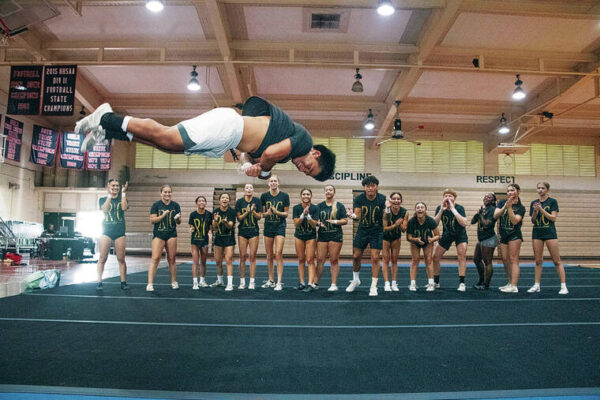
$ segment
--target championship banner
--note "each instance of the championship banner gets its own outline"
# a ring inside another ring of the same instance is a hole
[[[9,117],[5,117],[4,130],[4,135],[7,135],[6,140],[4,157],[7,159],[19,162],[20,158],[23,130],[24,123]]]
[[[73,115],[74,109],[75,90],[77,71],[77,65],[68,65],[66,66],[46,66],[44,69],[44,80],[42,108],[41,114],[45,116],[68,116]]]
[[[111,166],[111,148],[110,141],[104,141],[104,142],[95,144],[92,148],[87,150],[86,169],[91,170],[105,171],[110,170]]]
[[[59,159],[61,168],[78,169],[83,169],[85,155],[81,150],[81,144],[85,136],[84,134],[79,134],[72,132],[62,132],[60,136],[60,142]]]
[[[55,158],[58,142],[59,132],[41,126],[35,125],[33,127],[33,132],[30,157],[29,161],[35,164],[42,165],[48,167],[53,166],[55,162]]]
[[[11,66],[10,83],[7,110],[7,114],[20,115],[39,115],[41,92],[42,76],[43,66]]]

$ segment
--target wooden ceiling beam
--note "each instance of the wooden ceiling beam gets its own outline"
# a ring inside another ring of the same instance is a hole
[[[286,6],[309,7],[330,7],[357,8],[364,8],[375,9],[376,3],[372,0],[263,0],[258,3],[254,0],[219,0],[220,3],[237,4],[242,4],[256,6]],[[398,10],[431,9],[443,8],[446,4],[446,0],[392,0],[394,7]]]
[[[477,57],[481,56],[497,58],[503,58],[508,62],[512,59],[540,59],[562,61],[585,62],[598,62],[598,55],[592,52],[575,52],[553,51],[522,50],[506,49],[480,48],[462,48],[456,47],[436,46],[430,56],[446,56]]]
[[[595,2],[583,0],[574,1],[552,0],[539,1],[535,0],[464,0],[459,11],[464,12],[470,12],[492,14],[529,16],[576,19],[596,19],[600,18],[600,14],[597,9],[593,7]]]

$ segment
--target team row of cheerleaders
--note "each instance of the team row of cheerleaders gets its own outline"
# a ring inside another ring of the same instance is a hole
[[[464,207],[457,203],[457,192],[447,188],[432,217],[428,215],[426,203],[419,202],[415,205],[413,217],[402,205],[402,194],[393,192],[388,199],[378,192],[379,181],[372,175],[361,181],[365,192],[354,198],[353,207],[348,209],[335,199],[335,186],[324,186],[325,200],[318,205],[312,204],[312,191],[306,188],[301,190],[301,203],[294,206],[292,212],[295,229],[294,239],[298,261],[299,284],[296,289],[309,292],[318,289],[325,262],[328,258],[331,266],[331,284],[327,291],[338,291],[339,257],[343,239],[342,227],[351,219],[359,222],[353,241],[353,277],[345,292],[353,292],[360,284],[359,273],[364,250],[369,246],[372,269],[372,277],[369,296],[377,296],[381,254],[383,262],[384,291],[397,291],[398,256],[401,245],[401,234],[405,231],[412,255],[409,291],[416,291],[417,267],[423,254],[428,278],[427,292],[440,287],[440,259],[454,242],[457,250],[459,283],[457,290],[465,293],[467,238],[466,227],[468,223]],[[207,200],[202,195],[196,198],[197,209],[188,218],[193,260],[193,288],[223,286],[227,292],[233,290],[233,262],[236,226],[240,258],[240,281],[237,289],[255,289],[256,258],[259,241],[259,220],[264,219],[263,233],[268,269],[268,279],[261,287],[282,291],[283,251],[290,200],[288,194],[279,189],[279,178],[275,174],[268,179],[269,191],[256,198],[252,184],[245,184],[244,195],[232,209],[229,193],[220,194],[219,207],[212,212],[206,210]],[[499,288],[502,292],[518,293],[519,257],[523,239],[521,227],[526,211],[519,197],[520,188],[516,183],[507,186],[507,200],[497,201],[493,193],[485,193],[482,206],[469,222],[476,225],[478,240],[473,257],[479,276],[475,289],[488,291],[493,273],[492,259],[495,248],[499,246],[508,282]],[[544,246],[548,248],[561,282],[560,294],[567,294],[565,271],[560,259],[559,246],[555,225],[559,210],[557,201],[548,196],[550,184],[541,182],[536,185],[539,198],[531,202],[529,213],[533,226],[532,241],[536,264],[534,285],[527,292],[540,292]],[[164,184],[160,191],[161,199],[153,204],[150,211],[150,220],[153,225],[152,256],[148,272],[147,291],[154,291],[153,282],[162,253],[166,249],[172,289],[179,289],[176,274],[177,225],[182,222],[181,208],[172,198],[172,187]],[[128,208],[126,196],[127,183],[122,186],[114,178],[107,185],[108,196],[99,199],[99,206],[104,213],[103,234],[99,240],[98,289],[102,290],[102,276],[110,247],[113,240],[120,268],[121,288],[126,290],[125,235],[124,211]],[[217,280],[209,286],[205,278],[209,239],[211,230],[217,269]],[[246,262],[250,265],[250,281],[246,287]],[[227,282],[223,279],[223,260],[226,266]],[[441,220],[443,233],[437,228]],[[277,281],[274,274],[275,263],[277,267]],[[498,220],[498,234],[494,231]],[[309,273],[305,280],[306,265]]]

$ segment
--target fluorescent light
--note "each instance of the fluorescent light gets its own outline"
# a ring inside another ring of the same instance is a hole
[[[148,0],[145,5],[147,9],[151,11],[152,12],[157,13],[163,10],[164,9],[164,5],[162,1],[160,0]]]

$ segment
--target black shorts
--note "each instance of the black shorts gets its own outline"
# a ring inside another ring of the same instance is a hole
[[[200,240],[191,240],[191,245],[194,245],[198,247],[199,248],[205,247],[209,245],[209,240],[207,239],[204,239]]]
[[[535,240],[543,240],[543,241],[547,240],[558,239],[557,235],[555,230],[549,229],[541,229],[537,230],[535,228],[532,232],[532,239]]]
[[[461,243],[468,243],[468,238],[466,232],[465,232],[458,235],[450,234],[443,234],[439,241],[439,245],[446,250],[448,250],[454,241],[457,246]]]
[[[170,231],[168,232],[156,232],[158,233],[154,234],[153,239],[156,238],[158,238],[166,242],[167,241],[171,238],[177,237],[177,232],[175,231]]]
[[[343,243],[343,234],[340,232],[323,232],[318,234],[317,242],[332,242]]]
[[[294,238],[296,238],[302,241],[315,240],[316,238],[316,232],[313,232],[313,233],[306,235],[302,235],[294,234]]]
[[[383,240],[385,241],[392,242],[401,238],[401,234],[390,235],[386,235],[384,231],[384,233]]]
[[[259,236],[259,230],[257,229],[255,230],[239,230],[238,235],[246,239],[251,239]]]
[[[121,237],[125,236],[125,227],[123,226],[124,227],[120,227],[108,229],[103,230],[103,235],[107,236],[108,237],[113,241]]]
[[[265,225],[264,232],[263,230],[263,235],[266,237],[273,238],[276,236],[286,236],[286,225],[277,225],[272,227],[269,225]]]
[[[523,238],[521,232],[514,232],[507,235],[500,234],[500,243],[503,244],[507,244],[511,241],[519,240],[523,241]]]
[[[358,229],[353,241],[353,247],[363,250],[369,245],[371,249],[376,250],[381,250],[383,247],[383,231],[377,232],[365,232]]]
[[[213,242],[214,246],[224,247],[235,246],[236,243],[235,238],[232,234],[231,236],[218,236],[214,237]]]

